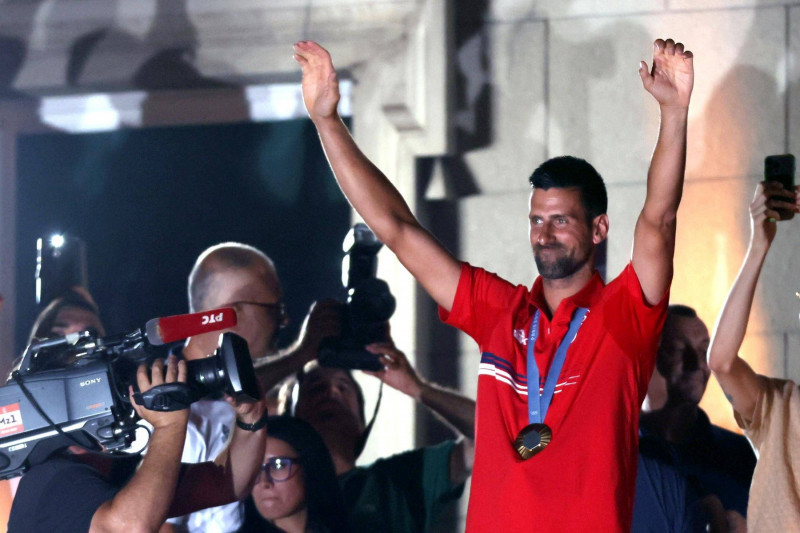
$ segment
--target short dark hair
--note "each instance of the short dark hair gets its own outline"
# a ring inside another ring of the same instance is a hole
[[[673,304],[668,306],[667,313],[667,318],[673,317],[696,318],[698,317],[696,310],[686,305],[680,304]]]
[[[280,412],[294,415],[297,400],[299,399],[299,387],[305,384],[309,379],[309,375],[313,374],[314,371],[321,366],[317,360],[312,360],[297,372],[293,377],[287,378],[283,386],[283,390],[281,394],[281,403]],[[365,401],[363,391],[359,383],[357,382],[349,369],[339,368],[334,369],[340,371],[346,375],[353,385],[355,391],[360,412],[359,414],[362,423],[366,424]]]
[[[300,393],[300,387],[309,381],[309,377],[316,369],[322,367],[317,360],[312,360],[294,375],[284,381],[279,396],[279,412],[285,415],[296,416],[296,409]],[[361,422],[366,426],[356,444],[355,457],[360,456],[366,446],[366,442],[371,432],[371,424],[366,423],[365,400],[363,391],[360,385],[353,376],[350,370],[342,368],[336,368],[335,370],[343,372],[352,383],[354,387],[359,408],[359,415]]]
[[[585,160],[572,156],[561,156],[549,159],[540,165],[532,174],[528,180],[533,189],[568,188],[576,188],[580,191],[581,202],[587,214],[587,218],[590,223],[596,217],[607,212],[608,200],[606,188],[603,179],[594,167]]]

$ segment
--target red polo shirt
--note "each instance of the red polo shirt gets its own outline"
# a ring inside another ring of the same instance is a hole
[[[639,411],[654,367],[655,355],[667,308],[667,295],[657,306],[647,304],[631,263],[606,287],[597,272],[582,290],[561,302],[551,321],[546,316],[541,277],[530,288],[516,286],[484,270],[463,264],[456,296],[450,314],[440,308],[441,319],[474,337],[481,349],[476,418],[476,451],[467,521],[467,531],[630,531],[636,475]],[[524,462],[511,445],[520,430],[528,425],[526,347],[530,324],[537,308],[542,309],[539,332],[534,351],[543,384],[553,356],[567,330],[572,313],[578,306],[590,309],[568,353],[544,422],[554,431],[550,446]]]

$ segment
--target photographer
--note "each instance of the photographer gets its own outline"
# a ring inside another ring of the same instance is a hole
[[[365,445],[369,431],[366,427],[363,392],[348,370],[320,366],[316,361],[310,363],[298,374],[292,397],[297,402],[293,407],[294,415],[310,423],[322,437],[332,457],[343,493],[352,531],[377,532],[416,532],[433,530],[437,516],[444,503],[459,497],[472,468],[474,433],[475,402],[457,393],[435,385],[418,376],[404,354],[390,342],[367,345],[367,350],[379,356],[385,370],[365,373],[373,375],[391,387],[424,404],[449,425],[458,436],[457,440],[412,450],[381,459],[366,467],[356,467],[355,462]]]
[[[800,442],[800,420],[797,413],[800,408],[800,391],[797,384],[791,381],[759,375],[738,354],[744,338],[756,288],[763,264],[777,231],[777,222],[800,211],[800,192],[784,189],[780,183],[766,182],[758,185],[750,207],[751,221],[751,235],[749,247],[740,271],[720,314],[709,349],[708,364],[733,407],[736,420],[755,449],[758,457],[751,486],[747,512],[747,526],[749,531],[796,531],[800,520],[800,480],[795,473],[800,461],[798,446]]]
[[[116,458],[71,446],[30,469],[20,483],[11,512],[8,532],[51,531],[67,532],[156,531],[161,527],[167,517],[241,499],[247,494],[258,471],[260,460],[259,452],[265,446],[266,432],[263,426],[255,431],[236,428],[229,446],[214,462],[182,466],[180,462],[188,418],[188,410],[161,412],[145,409],[133,400],[136,413],[153,427],[147,454],[139,462],[139,456]],[[186,381],[186,363],[170,356],[166,369],[163,360],[155,361],[149,373],[145,365],[139,366],[136,377],[140,392],[163,384]],[[236,414],[242,424],[253,424],[261,420],[264,410],[263,402],[236,405]]]

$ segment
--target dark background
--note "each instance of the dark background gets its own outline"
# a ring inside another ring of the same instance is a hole
[[[317,298],[345,296],[341,284],[341,244],[350,222],[349,206],[334,181],[310,119],[277,122],[154,128],[87,134],[47,133],[20,137],[18,150],[17,247],[17,300],[16,353],[21,353],[39,308],[35,302],[36,239],[58,232],[78,236],[87,243],[89,289],[97,301],[108,334],[131,330],[154,317],[188,312],[186,281],[196,257],[207,247],[225,241],[239,241],[262,249],[277,265],[292,322],[282,335],[283,345],[294,339],[309,305]]]

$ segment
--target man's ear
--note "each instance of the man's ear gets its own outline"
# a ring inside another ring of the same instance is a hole
[[[607,238],[609,227],[609,220],[607,214],[601,214],[594,218],[592,222],[592,240],[595,245],[599,244]]]

